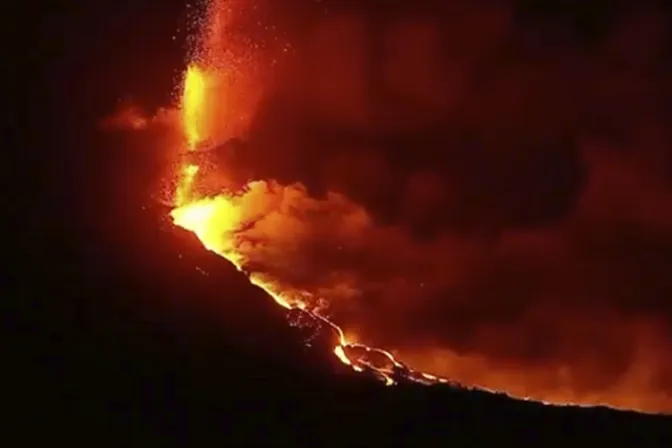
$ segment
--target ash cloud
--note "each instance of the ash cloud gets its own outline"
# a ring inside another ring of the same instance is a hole
[[[353,338],[397,351],[412,366],[468,383],[547,400],[602,403],[647,410],[672,410],[672,171],[669,119],[671,69],[663,63],[670,51],[669,16],[654,7],[614,10],[601,21],[588,19],[588,10],[556,20],[497,3],[466,7],[426,5],[389,6],[383,16],[365,2],[319,2],[285,24],[292,51],[276,65],[276,82],[255,110],[245,149],[235,161],[239,169],[251,171],[253,178],[278,180],[256,183],[246,197],[254,224],[239,232],[239,247],[253,270],[324,299],[332,316]]]

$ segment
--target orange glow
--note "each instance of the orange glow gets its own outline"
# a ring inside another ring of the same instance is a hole
[[[194,165],[187,165],[182,168],[181,179],[177,187],[175,197],[175,204],[185,204],[189,201],[189,196],[195,177],[199,170],[198,166]]]
[[[280,185],[275,181],[258,180],[247,183],[241,192],[220,191],[216,196],[204,194],[201,182],[210,165],[182,161],[175,175],[174,207],[170,214],[174,224],[195,234],[205,248],[228,260],[284,309],[298,310],[332,330],[334,337],[333,355],[342,363],[357,372],[369,372],[387,385],[408,381],[424,384],[458,383],[490,390],[503,391],[517,397],[532,397],[563,405],[605,405],[650,411],[669,410],[672,400],[650,378],[656,360],[663,358],[656,345],[645,339],[635,341],[640,328],[632,329],[632,345],[643,362],[636,358],[614,386],[582,387],[578,364],[572,365],[575,348],[588,339],[592,323],[582,308],[580,316],[562,331],[582,340],[568,349],[572,353],[560,361],[535,364],[512,361],[496,356],[484,346],[494,341],[521,346],[525,334],[508,342],[505,337],[526,323],[514,322],[510,326],[480,328],[483,346],[477,344],[460,351],[449,342],[411,340],[407,346],[396,346],[387,339],[377,340],[365,331],[378,322],[353,310],[351,319],[332,316],[323,302],[347,302],[352,296],[360,302],[367,302],[368,282],[347,279],[350,267],[322,282],[293,283],[281,274],[301,271],[300,262],[311,263],[292,251],[301,243],[312,246],[313,238],[319,244],[352,240],[370,248],[377,258],[370,264],[391,259],[402,267],[370,280],[390,292],[374,315],[375,319],[384,320],[377,312],[395,308],[410,309],[409,302],[434,298],[432,289],[431,280],[438,278],[453,283],[473,263],[467,246],[451,240],[452,246],[414,246],[388,228],[374,228],[366,209],[344,197],[334,194],[323,200],[312,199],[302,185]],[[252,80],[239,81],[247,72],[229,67],[226,57],[220,55],[231,11],[213,0],[201,45],[185,72],[180,99],[179,118],[182,148],[189,152],[200,151],[206,142],[222,143],[233,137],[244,137],[249,118],[254,114],[255,95],[261,95]],[[325,231],[317,224],[308,221],[321,213],[336,215]],[[539,327],[545,328],[554,316],[530,316]],[[226,165],[220,174],[226,177],[236,168]],[[421,273],[417,275],[401,269],[410,266]],[[451,259],[446,247],[459,249]],[[125,121],[146,125],[133,116]],[[369,179],[376,174],[375,167],[366,172]],[[274,268],[281,263],[291,265],[291,269]],[[365,343],[385,346],[387,350],[371,347]],[[300,209],[296,218],[287,210]],[[255,263],[264,265],[264,269],[254,269]],[[441,260],[432,265],[424,259]]]
[[[204,71],[198,69],[190,65],[185,76],[182,100],[182,111],[183,127],[189,150],[191,151],[195,150],[196,145],[202,141],[205,130],[204,127],[205,110],[204,110],[206,91],[206,79]]]

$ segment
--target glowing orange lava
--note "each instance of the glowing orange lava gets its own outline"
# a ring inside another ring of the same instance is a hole
[[[182,114],[183,128],[189,151],[195,150],[197,144],[203,140],[205,111],[204,107],[206,92],[206,77],[204,71],[198,69],[190,65],[187,70],[185,77],[182,101]]]
[[[248,220],[250,213],[245,207],[250,204],[250,200],[243,200],[247,192],[237,195],[224,193],[214,197],[198,197],[194,187],[194,180],[200,168],[195,164],[184,164],[180,170],[175,198],[175,207],[170,214],[175,224],[196,234],[205,248],[227,259],[242,271],[246,261],[243,255],[236,250],[235,241],[235,234]],[[360,372],[367,369],[383,380],[388,385],[395,384],[395,376],[423,383],[447,382],[448,381],[424,373],[414,372],[395,359],[389,352],[353,342],[349,340],[339,326],[308,305],[303,299],[308,293],[300,291],[284,291],[273,281],[254,273],[249,275],[250,282],[266,291],[279,305],[287,309],[299,309],[331,328],[338,336],[338,343],[333,352],[340,361]],[[206,75],[203,69],[193,65],[188,68],[185,76],[182,99],[182,122],[184,135],[189,152],[194,150],[207,138],[204,130],[205,116],[203,109],[206,95]],[[387,359],[385,367],[375,366],[369,360],[372,354]],[[252,191],[256,185],[253,181],[248,187]]]

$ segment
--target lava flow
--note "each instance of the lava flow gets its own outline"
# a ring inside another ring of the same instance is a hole
[[[175,224],[194,233],[207,249],[225,258],[235,265],[237,269],[244,272],[246,261],[244,255],[235,250],[236,231],[247,223],[247,213],[241,200],[243,196],[257,187],[258,183],[252,182],[247,186],[247,190],[240,194],[229,194],[223,193],[214,197],[199,197],[194,187],[194,180],[199,171],[199,165],[185,162],[181,167],[175,194],[175,207],[170,214]],[[449,381],[429,374],[414,371],[400,362],[389,352],[350,341],[341,328],[316,308],[311,306],[305,299],[312,296],[306,291],[284,291],[273,281],[255,273],[248,274],[251,283],[263,289],[274,299],[277,304],[289,310],[298,309],[305,313],[313,319],[330,327],[338,336],[338,343],[334,349],[334,353],[341,362],[360,372],[368,370],[381,379],[388,385],[393,385],[400,378],[425,384],[444,383]],[[185,75],[181,106],[182,124],[187,150],[192,153],[197,150],[198,145],[205,142],[204,115],[203,104],[206,95],[207,77],[206,71],[194,65],[190,65]]]

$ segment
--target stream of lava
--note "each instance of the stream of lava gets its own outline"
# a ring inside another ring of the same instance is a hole
[[[246,224],[241,204],[238,199],[242,193],[236,194],[223,193],[214,197],[199,196],[194,186],[194,182],[199,169],[198,164],[184,163],[180,168],[175,195],[175,207],[171,213],[174,224],[194,233],[207,249],[225,258],[235,265],[239,271],[244,271],[245,259],[235,248],[236,231]],[[251,272],[248,276],[251,283],[261,288],[271,296],[277,304],[289,310],[300,310],[315,321],[331,328],[338,336],[338,342],[333,351],[341,362],[360,372],[367,370],[389,385],[395,384],[400,378],[425,384],[447,383],[447,380],[426,373],[413,371],[384,350],[370,347],[349,340],[340,327],[317,309],[312,309],[302,298],[310,294],[300,291],[284,291],[273,281]],[[198,67],[193,65],[186,70],[181,102],[182,127],[188,151],[196,151],[199,144],[205,140],[206,136],[202,126],[204,110],[203,104],[206,93],[205,72]],[[377,358],[383,360],[383,363],[371,361]]]

